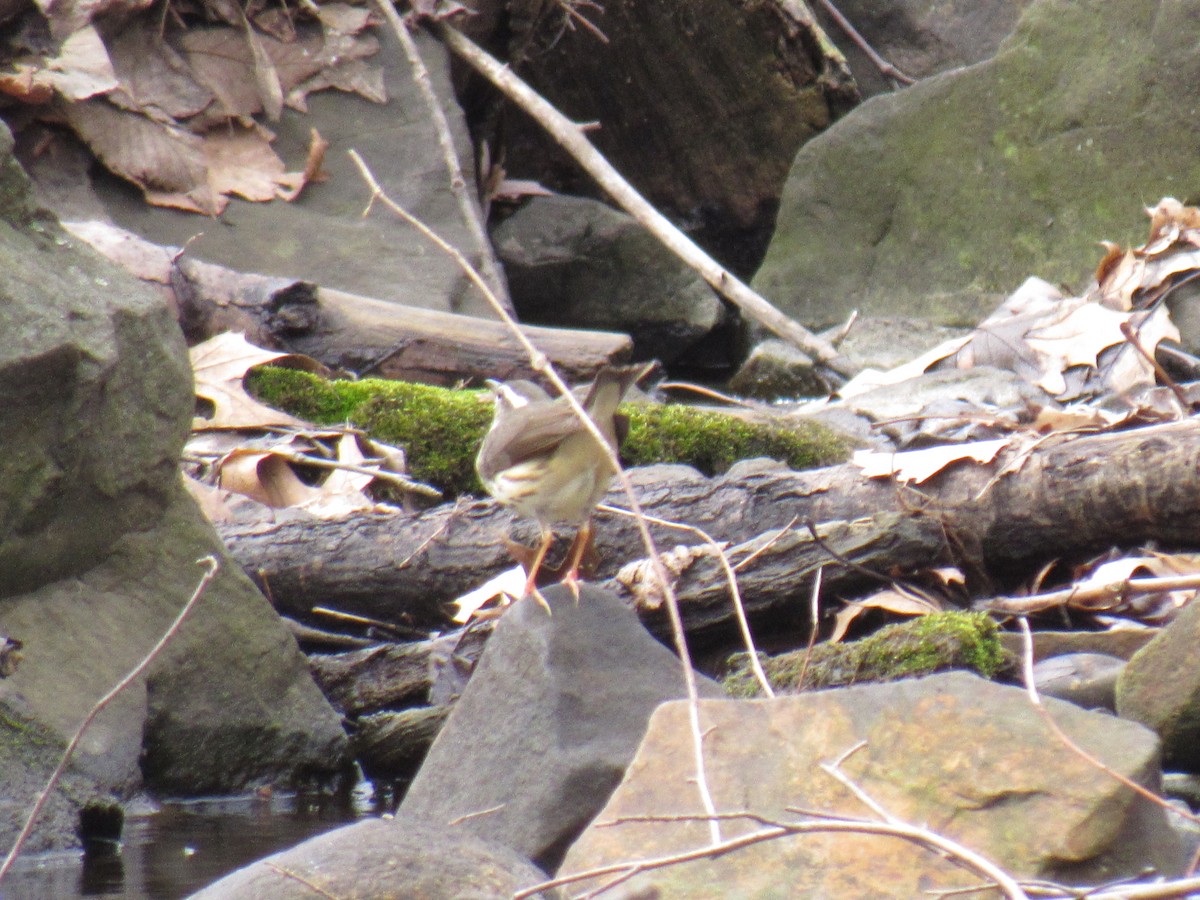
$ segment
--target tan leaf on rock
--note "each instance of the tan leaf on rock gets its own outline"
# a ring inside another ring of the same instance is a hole
[[[317,9],[316,14],[319,20],[329,31],[344,35],[354,35],[366,28],[370,20],[371,12],[365,7],[352,6],[346,3],[334,2],[321,4]]]
[[[275,153],[265,136],[256,128],[231,127],[217,127],[203,137],[203,147],[209,169],[209,183],[215,194],[235,194],[247,200],[261,202],[273,199],[286,179],[284,163]]]
[[[63,43],[57,57],[46,62],[50,82],[61,96],[72,101],[85,99],[108,92],[118,86],[118,81],[106,48],[99,34],[93,26],[88,25],[71,34]]]
[[[900,481],[920,484],[957,462],[970,460],[978,464],[990,464],[1004,448],[1011,444],[1008,438],[961,444],[949,445],[899,452],[864,450],[854,451],[851,462],[862,470],[867,478],[894,477]]]
[[[325,181],[327,176],[322,167],[329,144],[320,134],[315,127],[310,132],[310,142],[304,171],[299,173],[291,172],[282,174],[276,180],[279,185],[275,193],[282,199],[289,202],[295,200],[309,183]]]
[[[244,12],[239,9],[244,36],[251,55],[255,83],[257,87],[260,101],[269,121],[278,122],[282,116],[284,94],[279,75],[271,58],[264,45],[264,39],[258,35]]]
[[[943,606],[900,587],[892,587],[865,598],[847,603],[835,616],[835,628],[828,640],[832,643],[837,643],[843,638],[853,621],[870,609],[880,609],[900,615],[915,616],[928,615],[942,610]]]
[[[35,3],[45,18],[52,36],[58,39],[66,38],[93,22],[107,17],[111,22],[131,18],[134,13],[149,8],[155,0],[35,0]]]
[[[349,59],[328,67],[301,82],[287,94],[287,103],[289,107],[301,112],[307,112],[307,95],[330,88],[335,88],[344,92],[357,94],[370,102],[382,104],[387,102],[388,97],[382,69],[377,63],[361,59]]]
[[[120,83],[120,87],[107,98],[117,106],[139,112],[151,118],[165,118],[178,124],[199,115],[215,103],[214,94],[195,79],[183,58],[163,38],[157,25],[136,21],[126,25],[107,37],[108,52]]]
[[[305,424],[299,419],[260,403],[247,394],[244,387],[244,378],[249,369],[290,356],[286,353],[264,350],[252,345],[239,333],[224,333],[193,347],[189,353],[194,374],[196,395],[214,405],[212,417],[198,419],[194,427],[258,427],[270,425],[298,426]]]
[[[201,139],[182,130],[129,111],[118,109],[100,97],[64,105],[63,111],[67,121],[109,170],[140,187],[148,201],[156,205],[172,206],[214,216],[224,208],[225,200],[214,194],[208,184],[206,163]]]

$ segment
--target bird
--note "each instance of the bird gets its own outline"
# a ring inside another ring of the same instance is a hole
[[[578,598],[578,570],[591,530],[591,514],[607,490],[615,471],[609,454],[583,424],[565,397],[552,397],[534,382],[522,380],[501,383],[490,379],[486,382],[494,396],[494,418],[477,455],[476,466],[481,482],[492,497],[538,523],[542,538],[528,571],[524,595],[531,595],[549,612],[548,605],[536,587],[537,574],[554,539],[554,527],[562,525],[578,526],[579,532],[563,580]],[[617,414],[617,408],[632,385],[650,369],[645,365],[603,367],[588,387],[576,389],[577,398],[604,438],[609,450],[617,451],[627,426],[626,418]]]

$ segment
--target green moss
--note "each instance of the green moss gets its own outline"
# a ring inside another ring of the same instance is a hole
[[[1005,655],[999,641],[997,624],[986,613],[951,611],[925,616],[911,621],[884,627],[868,638],[843,644],[822,644],[814,647],[806,665],[804,649],[769,658],[759,655],[768,679],[775,690],[785,693],[865,682],[885,682],[952,669],[968,669],[990,679],[1005,663]],[[731,671],[724,681],[727,692],[734,696],[744,697],[757,696],[758,690],[745,653],[731,657]]]
[[[482,391],[457,391],[406,382],[378,379],[355,381],[328,381],[303,371],[262,366],[247,377],[247,389],[259,400],[318,424],[328,425],[348,423],[362,429],[374,439],[404,448],[411,477],[434,486],[448,496],[481,491],[474,469],[474,458],[492,415],[490,397]]]
[[[482,491],[474,470],[474,459],[493,412],[487,392],[452,390],[390,380],[329,381],[299,370],[265,367],[251,371],[246,388],[259,400],[320,425],[349,423],[378,440],[404,448],[412,477],[441,489],[447,497]],[[832,430],[812,421],[787,429],[748,422],[736,417],[689,407],[626,403],[621,410],[630,417],[630,433],[623,446],[623,456],[631,466],[659,462],[682,462],[711,475],[723,471],[739,459],[768,456],[800,470],[845,461],[849,452],[845,442]]]
[[[643,465],[658,462],[684,462],[709,475],[721,472],[739,460],[760,457],[777,459],[795,469],[805,469],[838,463],[847,460],[849,452],[845,442],[831,430],[816,422],[801,423],[787,429],[752,423],[733,416],[686,406],[641,404],[622,407],[630,420],[630,433],[623,446],[623,455],[630,465]]]

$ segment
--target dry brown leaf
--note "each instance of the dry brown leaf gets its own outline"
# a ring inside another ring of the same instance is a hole
[[[945,567],[937,567],[929,569],[928,572],[943,586],[962,586],[966,584],[966,577],[958,567],[952,566]]]
[[[843,638],[853,621],[870,609],[880,609],[900,615],[916,616],[927,615],[941,611],[943,607],[900,587],[894,587],[885,589],[864,599],[849,602],[836,614],[834,631],[828,639],[830,643],[837,643]]]
[[[320,22],[331,32],[344,35],[355,35],[367,27],[371,16],[370,11],[365,7],[357,7],[345,3],[333,2],[321,4],[317,9],[316,14]]]
[[[1120,326],[1129,318],[1127,314],[1109,309],[1099,304],[1073,300],[1064,302],[1063,310],[1030,329],[1025,336],[1025,343],[1039,355],[1039,378],[1034,382],[1052,395],[1061,396],[1067,390],[1063,374],[1070,367],[1080,365],[1095,368],[1101,352],[1108,347],[1125,342]]]
[[[50,83],[63,98],[70,101],[82,100],[110,91],[118,86],[118,81],[106,48],[99,34],[93,26],[87,25],[69,36],[63,43],[57,57],[47,62]]]
[[[297,85],[287,94],[287,106],[301,112],[307,112],[306,98],[308,94],[331,88],[358,95],[371,102],[381,104],[388,102],[388,95],[381,68],[369,60],[349,60],[321,71]]]
[[[325,156],[329,143],[320,134],[315,127],[310,132],[310,142],[304,171],[300,173],[285,173],[276,179],[279,186],[276,191],[278,197],[289,202],[295,200],[309,183],[324,181],[328,177],[322,168]]]
[[[108,37],[108,51],[121,86],[107,97],[115,105],[153,117],[159,116],[178,124],[189,120],[207,110],[216,101],[212,92],[197,82],[181,57],[164,39],[157,25],[135,20]]]
[[[1162,199],[1155,207],[1145,210],[1151,219],[1150,234],[1146,243],[1140,247],[1124,251],[1115,245],[1105,244],[1107,251],[1097,270],[1095,282],[1089,292],[1088,297],[1114,309],[1148,308],[1176,276],[1200,270],[1200,255],[1195,250],[1200,247],[1200,208],[1185,206],[1176,199],[1168,197]]]
[[[19,102],[31,105],[43,105],[53,99],[55,92],[48,73],[43,66],[25,62],[13,63],[10,71],[0,72],[0,93]]]
[[[212,417],[199,419],[193,427],[260,427],[272,425],[299,426],[307,424],[296,418],[258,402],[247,394],[244,387],[244,377],[251,368],[290,356],[286,353],[264,350],[252,345],[239,333],[224,333],[191,348],[190,355],[195,381],[195,394],[214,405]]]
[[[509,569],[490,579],[485,583],[452,601],[453,611],[451,615],[452,621],[461,624],[468,622],[483,610],[499,605],[504,606],[521,597],[525,590],[526,574],[523,568],[519,565]]]
[[[208,184],[202,140],[182,130],[115,107],[101,98],[66,105],[63,110],[68,123],[109,169],[142,189],[148,201],[156,205],[172,206],[209,215],[218,214],[224,207],[225,199],[213,194]]]
[[[208,167],[209,184],[215,194],[235,194],[247,200],[262,202],[274,198],[285,175],[283,162],[271,148],[267,138],[256,128],[229,127],[217,128],[203,137],[203,148]]]
[[[233,450],[219,465],[219,488],[242,494],[271,507],[282,508],[303,505],[319,496],[319,490],[306,484],[298,477],[285,457],[270,451],[262,451],[247,447]]]
[[[868,478],[895,477],[900,481],[920,484],[957,462],[970,460],[978,464],[990,464],[1005,447],[1010,445],[1008,438],[934,447],[893,453],[884,451],[862,450],[855,451],[851,460]]]
[[[1034,430],[1042,434],[1070,432],[1085,430],[1097,430],[1109,428],[1129,418],[1130,412],[1119,412],[1089,404],[1073,404],[1063,408],[1043,407],[1039,410],[1031,425]]]
[[[1162,577],[1195,575],[1200,573],[1200,554],[1166,554],[1151,550],[1143,555],[1133,555],[1103,562],[1087,576],[1076,583],[1076,587],[1087,597],[1105,588],[1118,588],[1139,576]],[[1092,611],[1102,610],[1148,624],[1167,624],[1183,606],[1194,600],[1197,595],[1197,589],[1181,588],[1154,592],[1136,592],[1124,597],[1114,606],[1110,598],[1113,594],[1100,594],[1102,601],[1083,599],[1069,602],[1070,607]]]
[[[319,518],[334,518],[344,516],[354,511],[375,508],[376,504],[363,491],[374,479],[374,475],[361,471],[353,471],[348,468],[334,468],[322,481],[316,494],[309,499],[297,504]],[[343,465],[370,470],[378,467],[367,465],[356,435],[343,432],[338,438],[336,444],[337,462]],[[292,461],[303,464],[305,460],[298,455],[291,457]]]
[[[306,434],[283,435],[273,442],[251,441],[228,452],[216,465],[219,488],[242,494],[274,508],[298,507],[319,518],[337,518],[357,510],[370,509],[377,505],[362,492],[375,478],[370,472],[319,466],[319,481],[311,484],[300,476],[295,467],[313,466],[312,439]],[[338,464],[368,470],[354,434],[345,433],[324,433],[320,437],[334,437]]]
[[[269,121],[278,122],[282,115],[284,94],[278,71],[264,45],[264,40],[256,31],[244,12],[239,8],[244,35],[251,57],[255,84],[257,88],[260,101]]]

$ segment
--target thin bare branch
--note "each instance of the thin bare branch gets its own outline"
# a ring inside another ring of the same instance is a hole
[[[681,661],[688,700],[689,719],[693,740],[697,788],[706,812],[714,816],[716,812],[706,776],[703,748],[703,736],[699,718],[699,699],[695,671],[688,646],[677,599],[646,522],[645,515],[616,453],[545,355],[532,344],[509,313],[462,254],[426,225],[386,195],[359,154],[353,149],[349,153],[372,192],[367,210],[378,200],[452,257],[466,276],[481,292],[529,358],[533,369],[543,374],[570,406],[582,426],[606,455],[634,514],[636,526],[656,577],[663,586],[676,650]],[[714,819],[710,823],[713,843],[720,842],[719,824]]]
[[[992,598],[975,602],[973,606],[977,609],[1022,616],[1061,606],[1072,605],[1089,609],[1110,609],[1130,597],[1167,591],[1200,589],[1200,574],[1191,574],[1127,579],[1122,581],[1085,587],[1077,585],[1062,589],[1024,597]]]
[[[860,48],[884,76],[905,85],[912,84],[916,81],[886,60],[882,58],[841,12],[834,5],[830,0],[817,0],[854,44]]]
[[[646,520],[659,526],[686,531],[696,535],[714,551],[725,574],[729,587],[735,613],[744,644],[749,655],[751,668],[766,697],[775,697],[774,692],[761,666],[751,632],[736,577],[736,567],[731,566],[727,556],[719,543],[703,530],[695,526],[645,515]],[[620,515],[633,516],[630,511],[604,504],[598,508]]]
[[[694,269],[717,291],[737,306],[748,316],[782,338],[789,341],[838,375],[849,379],[858,369],[827,341],[817,336],[783,313],[710,257],[643,198],[590,143],[581,128],[562,114],[502,64],[444,21],[428,21],[424,24],[455,53],[485,77],[507,97],[538,122],[622,208],[659,239],[662,243]]]
[[[1017,881],[993,863],[971,850],[930,830],[898,821],[882,821],[834,816],[799,822],[780,822],[749,812],[722,813],[718,818],[725,820],[748,820],[764,825],[761,829],[723,841],[716,845],[639,860],[611,864],[564,875],[521,890],[512,895],[514,900],[524,900],[548,889],[615,874],[625,876],[622,880],[642,872],[705,859],[713,859],[748,846],[787,836],[821,833],[870,834],[896,837],[945,855],[958,864],[995,884],[1009,900],[1030,900]],[[618,822],[674,822],[701,821],[708,817],[680,815],[652,816],[623,816]]]
[[[415,42],[390,0],[375,0],[375,5],[385,17],[403,49],[434,125],[450,179],[450,186],[475,247],[480,273],[499,302],[507,309],[512,309],[505,281],[501,273],[475,201],[467,192],[466,181],[457,153],[449,123],[432,87],[431,80]]]
[[[1180,816],[1196,824],[1200,824],[1200,817],[1181,811],[1153,792],[1111,768],[1097,757],[1081,747],[1061,728],[1042,702],[1036,686],[1033,665],[1033,636],[1026,619],[1022,617],[1016,620],[1023,636],[1022,672],[1027,694],[1039,715],[1059,740],[1069,749],[1088,763],[1144,798],[1172,813]]]

